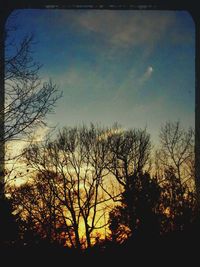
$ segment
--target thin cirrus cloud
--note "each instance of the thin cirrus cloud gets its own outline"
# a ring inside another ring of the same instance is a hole
[[[121,75],[120,79],[116,79],[116,76],[119,76],[119,73],[111,70],[106,73],[102,73],[99,69],[91,68],[90,65],[82,67],[82,64],[72,66],[59,75],[55,75],[54,77],[59,84],[60,88],[64,88],[63,93],[63,101],[60,102],[59,109],[64,110],[68,110],[68,116],[78,112],[78,110],[81,110],[81,117],[83,117],[84,111],[87,113],[91,106],[98,106],[100,102],[102,106],[115,107],[116,104],[120,104],[120,107],[127,106],[126,100],[134,99],[136,98],[132,96],[135,94],[150,80],[154,72],[154,68],[150,64],[143,72],[136,69],[136,66],[134,66],[126,72],[126,75]],[[93,115],[98,111],[93,110]]]
[[[100,120],[108,122],[108,116],[112,120],[119,119],[121,123],[126,122],[127,126],[131,120],[135,120],[138,113],[138,121],[146,121],[147,112],[141,112],[146,108],[140,108],[148,105],[158,114],[163,114],[157,119],[164,120],[170,116],[169,111],[173,109],[166,108],[164,113],[159,110],[160,106],[154,109],[155,104],[150,105],[165,92],[168,97],[164,98],[169,101],[166,105],[170,104],[174,92],[173,88],[178,88],[180,79],[185,84],[189,84],[191,77],[188,71],[192,63],[190,55],[193,55],[193,41],[194,31],[190,20],[184,12],[166,11],[102,10],[74,10],[64,11],[53,10],[46,13],[37,10],[37,25],[42,26],[37,29],[40,39],[41,45],[38,53],[48,73],[55,81],[63,91],[64,96],[56,109],[55,117],[50,117],[57,122],[65,114],[66,123],[74,123],[80,120]],[[32,24],[36,25],[35,16],[31,19]],[[27,25],[28,12],[24,24]],[[186,110],[191,105],[185,105]],[[176,109],[180,108],[175,104]],[[125,119],[129,117],[129,121]]]
[[[139,84],[140,86],[144,84],[144,83],[150,79],[154,71],[153,67],[152,66],[148,66],[148,67],[144,73],[139,79]]]
[[[134,68],[131,69],[128,76],[126,78],[120,85],[113,98],[112,101],[116,102],[120,100],[125,95],[123,94],[127,94],[127,91],[130,90],[135,92],[135,93],[151,78],[154,71],[154,69],[152,66],[148,66],[144,73],[137,75],[136,74],[136,69]]]
[[[168,28],[172,26],[175,20],[175,14],[172,12],[157,12],[151,11],[147,12],[139,11],[106,11],[102,12],[100,11],[92,12],[88,11],[80,14],[80,16],[76,18],[76,24],[86,29],[91,32],[99,34],[103,38],[112,44],[122,47],[126,47],[140,45],[152,44],[158,40],[165,33]]]

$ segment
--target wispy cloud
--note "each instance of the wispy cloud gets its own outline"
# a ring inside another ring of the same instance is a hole
[[[144,84],[147,80],[149,80],[152,75],[154,70],[152,66],[148,66],[148,67],[144,73],[139,79],[138,82],[140,86]]]
[[[19,140],[12,140],[6,143],[6,158],[11,158],[11,159],[20,155],[25,147],[30,143],[30,141],[37,143],[42,141],[48,132],[49,131],[49,127],[45,126],[41,127],[39,127],[33,132],[31,137],[26,138]]]
[[[117,90],[114,97],[113,97],[112,101],[116,102],[120,100],[125,97],[128,93],[128,91],[132,91],[135,93],[137,93],[144,84],[151,78],[154,71],[154,69],[152,66],[148,66],[144,73],[141,74],[137,73],[136,68],[136,67],[131,69],[126,77],[127,78],[123,80]],[[129,93],[130,95],[130,92]]]
[[[61,88],[63,88],[63,93],[68,99],[70,102],[74,98],[77,102],[81,101],[82,103],[89,98],[89,101],[99,98],[105,98],[106,94],[110,94],[109,89],[111,90],[116,84],[115,77],[115,72],[111,70],[104,74],[101,69],[102,68],[98,69],[98,66],[94,65],[82,66],[80,62],[80,65],[72,66],[65,71],[59,75],[57,75],[56,79],[59,83]],[[99,99],[97,100],[103,100]]]
[[[165,32],[173,23],[175,19],[175,13],[173,12],[161,11],[163,12],[149,11],[91,11],[81,13],[76,19],[76,22],[82,27],[92,32],[97,33],[103,37],[109,42],[114,45],[122,46],[126,47],[144,44],[152,44],[160,38]]]

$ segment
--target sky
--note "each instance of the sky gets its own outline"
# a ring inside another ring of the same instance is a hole
[[[47,122],[49,126],[55,126],[59,127],[93,123],[97,123],[103,126],[112,126],[116,121],[124,128],[147,128],[153,139],[157,140],[161,125],[167,121],[180,121],[184,127],[194,126],[195,108],[195,26],[189,13],[182,11],[94,10],[64,10],[24,9],[13,12],[6,22],[18,26],[17,30],[10,34],[19,42],[25,34],[33,33],[36,41],[33,48],[34,54],[34,59],[43,65],[40,72],[42,79],[47,80],[51,78],[63,93],[63,97],[58,101],[54,114],[47,115]]]

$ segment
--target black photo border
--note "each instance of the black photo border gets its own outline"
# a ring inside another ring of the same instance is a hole
[[[0,111],[2,111],[4,107],[4,68],[4,58],[5,24],[7,19],[12,12],[17,9],[83,9],[114,10],[174,10],[187,11],[192,16],[195,26],[195,181],[199,205],[200,205],[200,116],[199,118],[200,110],[200,8],[197,0],[111,0],[92,0],[52,0],[22,0],[16,1],[8,0],[5,2],[1,1],[0,6]],[[0,118],[0,179],[3,179],[4,171],[4,156],[5,152],[4,145],[4,119],[2,114]]]

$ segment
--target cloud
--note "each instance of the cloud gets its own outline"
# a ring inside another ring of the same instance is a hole
[[[151,75],[153,71],[153,67],[151,66],[150,65],[147,69],[147,74],[150,75]]]
[[[120,76],[120,80],[115,78],[118,77],[119,73],[114,71],[111,69],[104,74],[100,69],[91,68],[88,66],[84,68],[80,66],[73,66],[55,78],[59,81],[60,86],[63,90],[63,95],[64,99],[63,103],[59,108],[61,110],[63,105],[63,110],[67,110],[74,113],[81,108],[82,110],[82,115],[84,110],[88,110],[92,104],[102,103],[106,104],[108,101],[109,105],[124,101],[128,98],[133,97],[133,94],[137,92],[141,87],[146,82],[151,78],[154,71],[153,66],[149,65],[143,73],[139,72],[135,66],[128,70],[125,74]]]
[[[103,66],[97,65],[99,66],[89,65],[85,65],[80,63],[72,66],[59,75],[57,75],[56,79],[59,83],[61,88],[63,88],[63,94],[70,102],[69,104],[73,104],[70,101],[75,100],[77,103],[86,101],[86,102],[98,99],[98,100],[102,100],[102,98],[106,97],[106,94],[109,94],[108,88],[112,89],[115,85],[116,81],[115,80],[115,71],[110,70],[106,73],[102,70]]]
[[[39,142],[43,141],[45,137],[48,133],[50,130],[51,129],[47,126],[42,126],[44,127],[38,127],[34,133],[33,132],[33,137],[32,137],[34,142]]]
[[[154,70],[152,66],[148,66],[148,67],[145,72],[139,79],[139,85],[143,85],[147,80],[149,80],[152,75],[152,74]]]
[[[140,45],[152,44],[162,36],[166,31],[173,23],[175,19],[175,13],[171,11],[172,12],[162,11],[132,11],[90,11],[81,13],[77,18],[77,23],[82,27],[86,29],[91,32],[98,34],[103,37],[107,41],[114,45],[122,46],[126,47]]]
[[[30,141],[28,137],[28,139],[24,138],[25,139],[14,140],[8,141],[6,144],[6,158],[11,158],[11,159],[20,155],[24,148],[28,145]],[[46,126],[42,126],[44,127],[39,127],[34,131],[32,135],[32,139],[30,139],[34,142],[41,142],[44,138],[48,132],[49,130],[50,129]]]
[[[129,92],[132,92],[136,94],[139,90],[144,84],[146,82],[151,78],[154,71],[154,69],[152,66],[148,66],[144,73],[139,75],[136,70],[136,67],[132,68],[127,75],[126,77],[127,78],[122,81],[117,89],[112,101],[117,102],[122,100],[126,96],[131,97],[132,94]]]

